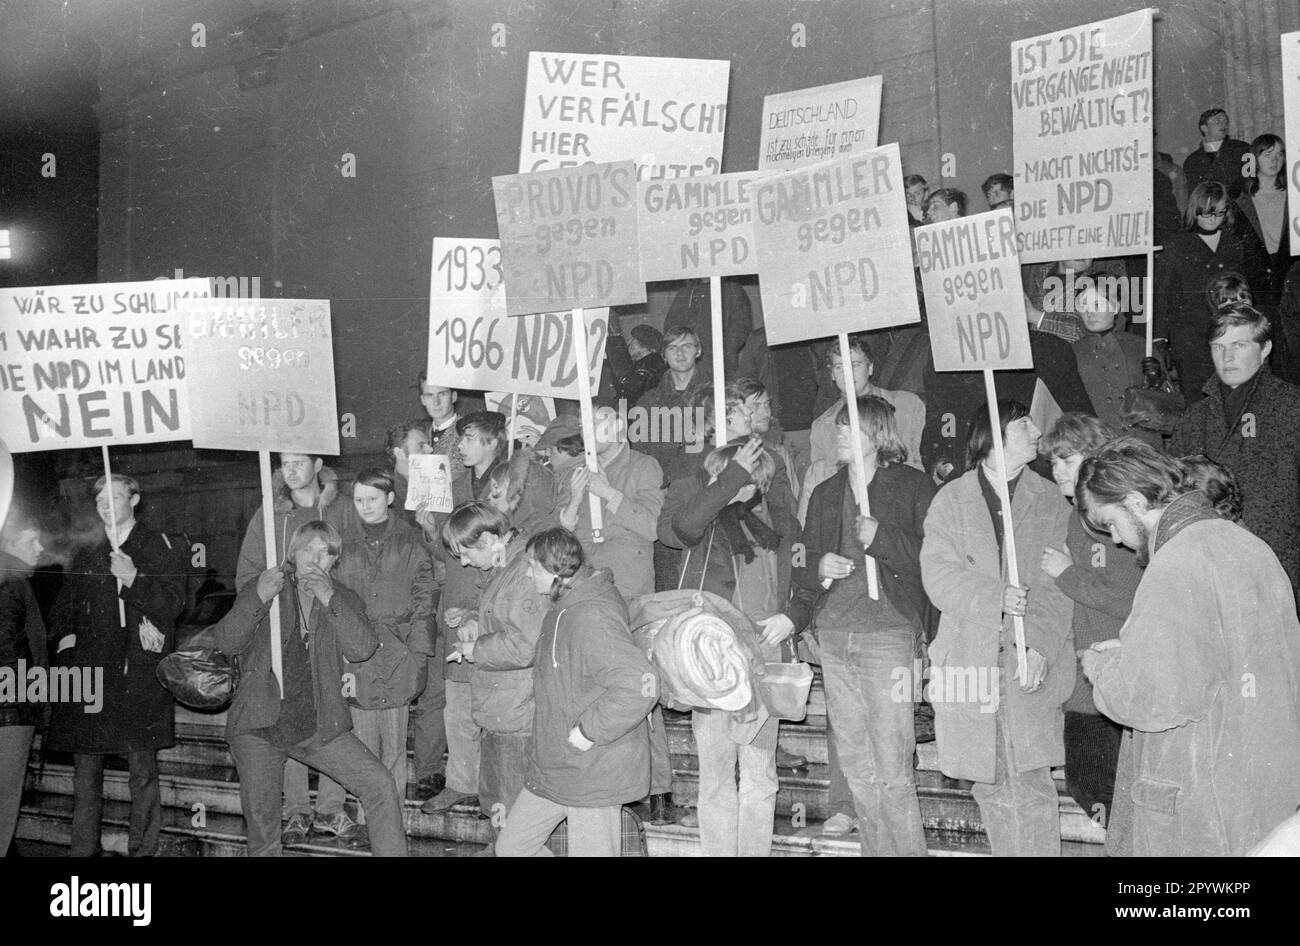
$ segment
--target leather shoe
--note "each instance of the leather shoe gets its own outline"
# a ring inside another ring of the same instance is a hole
[[[435,797],[442,792],[446,784],[445,775],[436,772],[436,774],[422,778],[417,782],[410,792],[414,799],[421,802]]]

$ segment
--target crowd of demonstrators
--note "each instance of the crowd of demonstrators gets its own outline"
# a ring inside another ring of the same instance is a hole
[[[926,657],[941,770],[971,782],[995,854],[1059,854],[1059,804],[1051,768],[1064,764],[1068,794],[1107,830],[1107,853],[1242,853],[1296,807],[1298,705],[1294,595],[1300,576],[1300,347],[1300,268],[1290,267],[1283,139],[1233,140],[1222,108],[1200,116],[1201,145],[1180,167],[1162,153],[1155,169],[1154,329],[1170,349],[1149,360],[1133,317],[1143,308],[1125,259],[1072,259],[1021,267],[1034,369],[1000,372],[998,417],[990,418],[978,372],[935,372],[924,300],[921,323],[850,335],[848,366],[833,340],[770,346],[753,278],[723,280],[723,385],[714,386],[708,282],[680,284],[661,331],[611,311],[590,471],[575,404],[511,452],[505,416],[422,372],[417,385],[423,416],[389,428],[385,469],[367,469],[347,484],[317,456],[281,453],[272,497],[275,560],[267,561],[261,509],[250,519],[237,557],[235,606],[211,635],[243,668],[228,724],[252,854],[274,854],[316,831],[383,854],[405,853],[401,808],[408,795],[430,814],[477,807],[492,820],[497,855],[542,854],[553,827],[568,818],[571,854],[616,853],[621,805],[646,801],[651,823],[675,821],[668,739],[651,666],[630,638],[627,603],[677,587],[708,590],[744,616],[766,661],[792,645],[821,664],[827,693],[831,835],[858,831],[864,855],[925,854],[914,770],[918,692],[897,687]],[[73,854],[98,853],[104,753],[128,756],[132,805],[130,852],[155,853],[160,822],[156,750],[172,743],[171,698],[153,679],[183,600],[179,552],[134,519],[140,487],[115,476],[116,522],[96,484],[105,538],[81,553],[44,630],[25,581],[40,535],[17,517],[0,532],[0,662],[108,667],[103,715],[55,712],[48,744],[75,753]],[[697,822],[706,855],[766,855],[771,850],[778,771],[805,763],[779,745],[777,720],[698,708],[690,720],[701,767]],[[37,719],[29,710],[0,706],[0,846],[12,835],[19,793],[2,775],[23,769]],[[964,192],[908,174],[905,183],[910,227],[967,215]],[[412,455],[448,457],[453,510],[406,509]],[[1129,411],[1133,390],[1172,378],[1188,404],[1171,431]],[[270,674],[269,603],[280,600],[284,691]],[[995,172],[980,187],[990,210],[1014,205],[1014,178]],[[1024,620],[1028,673],[1018,677],[1014,619]],[[1007,577],[1007,528],[1015,535],[1019,584]],[[714,398],[724,399],[723,446],[714,449]],[[848,442],[851,407],[862,426],[862,455]],[[996,482],[1005,477],[1013,520],[1005,524]],[[866,476],[870,516],[861,516],[856,471]],[[879,598],[867,594],[867,558],[879,573]],[[1005,443],[1005,470],[992,449],[995,422]],[[308,767],[321,775],[313,812]],[[405,785],[408,737],[416,782]],[[953,699],[957,678],[976,690]],[[858,402],[845,405],[849,370]]]

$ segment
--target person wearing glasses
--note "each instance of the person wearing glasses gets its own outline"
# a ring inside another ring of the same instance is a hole
[[[1156,257],[1154,298],[1157,336],[1168,334],[1172,357],[1179,367],[1183,394],[1190,405],[1204,396],[1203,388],[1214,378],[1214,369],[1205,340],[1209,319],[1203,302],[1207,285],[1227,271],[1241,274],[1257,296],[1262,290],[1268,273],[1265,249],[1249,228],[1243,233],[1236,228],[1235,211],[1224,184],[1212,180],[1197,185],[1189,197],[1181,232],[1174,234]]]

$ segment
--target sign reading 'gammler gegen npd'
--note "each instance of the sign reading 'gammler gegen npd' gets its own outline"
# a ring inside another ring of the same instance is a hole
[[[192,365],[188,376],[193,414],[193,441],[196,447],[248,451],[275,451],[333,456],[339,453],[339,433],[331,337],[330,301],[261,299],[253,300],[212,300],[187,304],[186,339]]]

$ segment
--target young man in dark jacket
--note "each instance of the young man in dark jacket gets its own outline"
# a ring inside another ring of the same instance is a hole
[[[1295,588],[1300,580],[1300,388],[1277,378],[1267,366],[1273,328],[1267,318],[1248,304],[1234,303],[1221,308],[1211,321],[1209,349],[1217,375],[1203,386],[1204,398],[1191,406],[1179,421],[1167,447],[1172,456],[1202,453],[1229,469],[1237,479],[1243,495],[1242,523],[1272,547]]]
[[[116,473],[108,484],[102,476],[95,486],[97,512],[105,527],[103,541],[76,554],[52,612],[53,638],[59,643],[54,663],[66,667],[93,667],[103,674],[103,706],[99,713],[85,713],[82,704],[59,703],[52,717],[50,747],[74,753],[74,811],[71,856],[97,856],[100,852],[104,755],[125,755],[129,762],[132,809],[128,850],[133,857],[156,855],[161,831],[161,800],[157,767],[157,750],[174,744],[174,705],[171,695],[156,679],[157,664],[174,647],[174,623],[185,603],[183,559],[167,537],[137,521],[134,514],[141,497],[137,481]]]
[[[813,491],[803,534],[803,556],[793,575],[794,592],[787,610],[788,632],[816,627],[837,754],[853,796],[864,856],[925,856],[926,846],[912,768],[915,749],[913,663],[926,632],[930,611],[922,583],[919,557],[925,518],[936,489],[926,474],[902,463],[905,452],[893,420],[893,407],[881,398],[866,396],[857,400],[863,452],[854,458],[849,435],[847,405],[838,416],[840,471]],[[868,478],[869,517],[860,515],[852,469],[860,463]],[[864,555],[875,559],[879,597],[869,597]],[[906,678],[900,683],[896,669],[907,668]]]
[[[285,759],[291,757],[334,778],[357,796],[366,812],[372,853],[385,856],[406,855],[401,803],[391,774],[352,732],[352,718],[343,696],[343,660],[362,661],[374,654],[378,641],[365,616],[365,606],[354,592],[333,582],[331,573],[343,545],[338,532],[325,522],[312,521],[296,529],[288,544],[287,556],[293,569],[274,566],[241,588],[232,609],[215,628],[214,643],[220,651],[239,658],[241,677],[227,717],[227,740],[239,774],[241,805],[246,824],[248,856],[278,856],[281,850],[280,801]],[[271,669],[270,601],[278,596],[283,679],[278,683]]]

